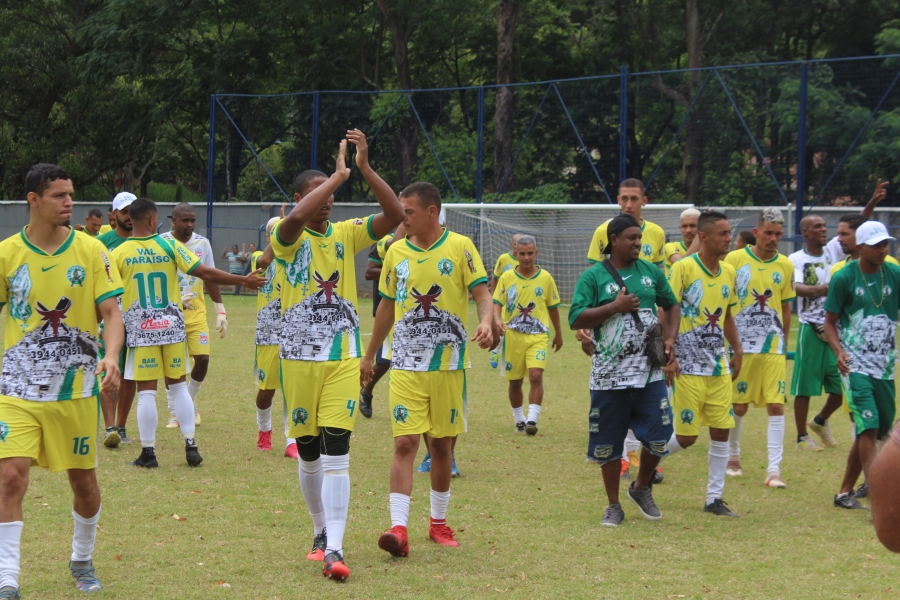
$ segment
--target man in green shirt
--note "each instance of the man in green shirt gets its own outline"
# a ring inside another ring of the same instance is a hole
[[[132,226],[129,214],[129,207],[136,198],[136,196],[128,192],[121,192],[115,196],[112,204],[115,215],[116,228],[104,234],[100,235],[97,239],[103,243],[109,250],[114,250],[132,235]]]

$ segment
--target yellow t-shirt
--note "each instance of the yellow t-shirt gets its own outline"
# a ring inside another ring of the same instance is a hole
[[[324,235],[306,228],[293,244],[285,244],[277,236],[284,222],[279,222],[272,231],[271,244],[276,258],[281,261],[284,272],[281,301],[283,319],[280,355],[282,359],[314,361],[333,361],[360,357],[362,353],[357,306],[357,285],[354,256],[358,252],[369,247],[376,239],[372,231],[373,215],[365,219],[353,219],[329,224]]]
[[[204,292],[204,282],[198,278],[191,275],[187,275],[179,270],[178,275],[181,297],[190,294],[194,297],[190,301],[191,309],[184,308],[185,325],[202,324],[207,324],[207,313]],[[215,268],[215,260],[209,239],[193,232],[191,239],[183,245],[199,259],[201,263],[211,268]],[[175,240],[170,232],[165,232],[159,237],[169,240]]]
[[[528,278],[522,277],[514,267],[500,276],[494,291],[493,301],[502,307],[501,318],[507,328],[525,334],[548,334],[550,325],[549,309],[558,307],[560,303],[558,288],[551,274],[538,266],[538,272]]]
[[[146,237],[130,237],[113,252],[113,258],[125,285],[122,299],[123,319],[125,323],[126,344],[129,348],[163,345],[182,342],[186,339],[184,314],[182,308],[179,271],[188,277],[201,263],[200,259],[181,243],[173,239],[166,239],[159,235]]]
[[[259,257],[263,255],[263,251],[257,250],[251,254],[250,259],[250,271],[252,272],[256,271],[257,267],[256,265]]]
[[[668,277],[671,272],[672,264],[673,266],[672,258],[675,254],[679,254],[683,259],[688,249],[684,244],[682,240],[678,242],[669,242],[664,245],[663,253],[664,259],[666,277]]]
[[[852,259],[848,257],[836,263],[831,267],[830,274],[831,277],[840,270],[855,259]],[[900,262],[897,261],[897,259],[890,255],[887,255],[884,262],[900,266]]]
[[[681,316],[679,330],[676,340],[676,356],[682,374],[708,376],[722,376],[730,373],[729,362],[726,354],[723,324],[728,308],[737,304],[734,296],[735,270],[731,265],[720,261],[718,274],[713,275],[703,264],[695,253],[684,260],[679,260],[673,265],[669,281],[673,293],[680,306]]]
[[[782,324],[782,304],[791,301],[797,296],[794,290],[794,266],[788,257],[778,253],[771,259],[763,261],[753,253],[750,246],[732,251],[723,260],[735,268],[736,276],[735,291],[738,303],[738,311],[734,316],[743,351],[748,354],[785,354],[787,342],[785,332],[790,329],[790,324]]]
[[[644,219],[641,226],[642,234],[642,246],[640,258],[658,265],[664,262],[663,248],[665,244],[665,232],[661,227]],[[603,250],[608,242],[607,226],[611,219],[603,223],[595,230],[587,256],[588,261],[593,264],[604,260]]]
[[[106,233],[113,230],[114,229],[111,225],[107,224],[103,224],[100,228],[98,232],[98,236]]]
[[[118,272],[110,261],[108,249],[90,236],[78,235],[72,230],[64,243],[52,254],[48,254],[28,241],[26,229],[0,242],[0,307],[8,304],[5,320],[4,352],[0,380],[0,394],[31,401],[73,400],[99,395],[98,381],[94,374],[98,360],[98,337],[99,325],[95,306],[107,298],[121,295],[122,287]]]
[[[377,241],[376,248],[379,259],[383,262],[387,251],[387,244],[394,236],[393,232]]]
[[[256,345],[279,345],[282,327],[281,293],[284,282],[284,267],[278,260],[273,260],[264,273],[266,284],[258,291],[257,300],[257,308]]]
[[[473,242],[469,238],[446,230],[433,245],[426,249],[416,247],[407,239],[396,242],[388,250],[383,265],[379,290],[381,296],[394,302],[394,332],[392,340],[392,369],[410,371],[433,371],[469,369],[466,324],[468,313],[468,292],[477,285],[487,282],[487,274]]]
[[[494,267],[493,276],[495,279],[499,279],[502,274],[518,266],[519,262],[512,253],[506,252],[501,255],[498,258]]]

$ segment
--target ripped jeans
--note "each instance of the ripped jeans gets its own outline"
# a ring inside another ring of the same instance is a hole
[[[587,459],[601,464],[620,459],[623,453],[624,443],[629,427],[647,450],[657,456],[664,456],[669,453],[667,443],[673,433],[673,418],[665,381],[657,381],[640,388],[636,387],[613,390],[591,390],[591,403],[589,415],[589,439]]]

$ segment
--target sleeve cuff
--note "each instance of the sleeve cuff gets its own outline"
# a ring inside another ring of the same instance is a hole
[[[387,300],[393,302],[395,302],[395,298],[391,297],[380,291],[379,290],[379,295],[382,299]]]
[[[202,264],[202,262],[198,260],[187,272],[188,275],[192,274],[195,269]]]
[[[368,234],[371,240],[377,242],[380,238],[375,237],[372,227],[373,227],[373,222],[375,215],[373,214],[368,217],[366,226]]]
[[[791,296],[793,297],[783,299],[782,302],[783,303],[789,302],[795,300],[796,298],[796,296]]]
[[[384,262],[380,259],[379,258],[369,257],[367,262],[370,262],[380,265],[384,264],[382,263]]]
[[[485,276],[474,281],[468,286],[468,290],[470,291],[476,286],[480,284],[487,284],[487,279]]]
[[[547,307],[549,311],[549,309],[553,309],[558,308],[561,304],[562,303],[558,303]]]
[[[504,305],[501,302],[495,299],[493,299],[493,303],[497,305],[502,307]]]
[[[101,303],[107,299],[113,297],[119,296],[123,294],[123,288],[118,288],[105,294],[96,299],[95,303],[99,305]]]

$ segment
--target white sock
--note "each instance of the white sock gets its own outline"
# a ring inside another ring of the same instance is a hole
[[[155,435],[158,424],[158,417],[156,403],[156,390],[137,391],[137,419],[140,439],[142,447],[151,447],[155,446]]]
[[[525,422],[524,410],[522,406],[516,408],[512,408],[513,417],[516,424],[520,423]]]
[[[706,502],[707,505],[711,503],[717,498],[721,498],[724,491],[726,470],[729,456],[729,443],[711,440],[708,455],[709,475]]]
[[[0,588],[8,586],[13,587],[18,589],[18,578],[20,570],[20,543],[23,526],[23,521],[16,521],[14,522],[0,523]]]
[[[730,457],[736,460],[739,459],[741,451],[740,448],[740,441],[744,419],[744,417],[734,415],[735,427],[730,430],[728,444]]]
[[[282,402],[283,410],[284,432],[286,440],[286,446],[296,442],[291,438],[289,436],[289,428],[288,411],[287,406],[285,402]]]
[[[185,439],[193,438],[195,433],[195,417],[194,404],[188,391],[186,383],[183,382],[170,385],[169,391],[171,394],[174,411],[182,434]]]
[[[321,455],[321,459],[323,473],[322,498],[326,519],[326,528],[327,540],[326,553],[334,551],[342,552],[342,543],[346,526],[350,495],[350,487],[349,468],[350,458],[348,454],[339,456]]]
[[[397,493],[390,493],[389,500],[392,526],[402,526],[406,527],[408,525],[410,508],[410,496]]]
[[[785,425],[785,417],[781,415],[779,416],[769,416],[767,437],[768,459],[767,475],[780,475],[780,466],[783,456]]]
[[[72,514],[74,522],[74,530],[73,535],[71,561],[86,561],[90,560],[95,544],[97,525],[99,518],[100,511],[99,508],[97,512],[93,517],[87,518],[80,516],[73,509]]]
[[[194,380],[194,379],[189,377],[187,385],[187,389],[190,396],[193,401],[198,394],[200,390],[202,383]]]
[[[301,492],[305,501],[314,526],[315,535],[321,534],[327,524],[322,499],[323,474],[321,457],[312,462],[304,461],[301,456],[299,462],[299,479]]]
[[[264,432],[272,431],[272,409],[271,406],[269,408],[265,409],[256,408],[256,418],[259,431]]]
[[[541,409],[541,405],[537,404],[529,404],[528,415],[528,421],[531,422],[537,423],[540,415]]]
[[[677,440],[676,434],[673,433],[670,439],[667,444],[669,452],[667,456],[669,456],[684,449],[685,448],[681,447]]]
[[[443,492],[438,492],[432,489],[430,493],[430,504],[431,518],[434,523],[442,525],[446,523],[446,516],[450,498],[450,490]]]
[[[855,441],[857,437],[857,431],[855,423],[851,420],[850,428],[851,430],[851,441],[855,442]]]
[[[624,442],[624,448],[626,456],[628,452],[633,451],[638,453],[640,452],[641,444],[636,438],[632,430],[629,428]]]

